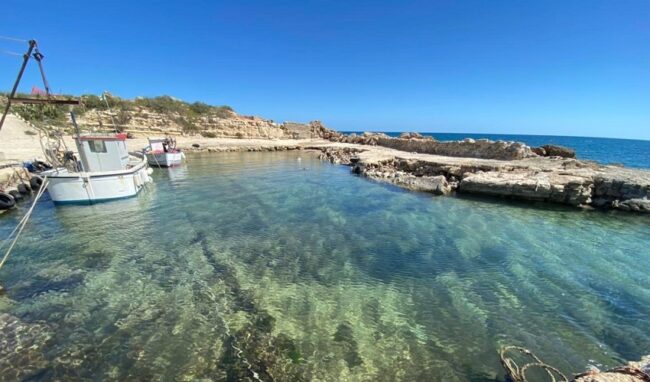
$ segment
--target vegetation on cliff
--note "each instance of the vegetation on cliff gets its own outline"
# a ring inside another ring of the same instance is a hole
[[[196,125],[196,119],[204,117],[222,119],[231,117],[236,114],[230,106],[215,106],[200,102],[189,103],[166,95],[154,97],[138,97],[132,100],[119,97],[114,95],[106,94],[106,99],[92,94],[87,94],[80,97],[82,104],[74,107],[63,105],[34,105],[16,104],[12,105],[11,111],[31,123],[38,125],[46,124],[57,126],[68,127],[68,114],[71,110],[77,117],[82,117],[90,111],[100,112],[111,112],[110,118],[115,119],[115,123],[122,131],[134,116],[147,119],[148,113],[154,113],[166,116],[173,120],[182,127],[184,131],[197,131],[201,129]],[[6,93],[2,94],[3,102],[6,102]],[[28,95],[19,94],[24,97]]]
[[[271,120],[253,116],[238,115],[230,106],[215,106],[200,102],[189,103],[169,96],[141,97],[131,100],[107,94],[105,98],[95,95],[84,95],[80,97],[82,104],[74,107],[54,105],[12,105],[12,112],[39,128],[61,128],[68,133],[72,133],[69,112],[73,111],[82,129],[96,131],[112,131],[117,130],[135,136],[146,136],[163,134],[176,135],[199,135],[209,138],[241,138],[258,139],[315,138],[320,137],[327,138],[332,132],[317,121],[302,123],[287,122],[279,124]],[[6,103],[6,93],[4,97]]]

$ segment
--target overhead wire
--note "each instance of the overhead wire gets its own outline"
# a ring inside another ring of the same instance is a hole
[[[0,35],[0,39],[10,41],[25,43],[29,42],[29,40],[25,39],[18,38],[9,36],[4,36]]]
[[[12,56],[23,57],[23,54],[18,53],[16,52],[4,50],[3,49],[0,53],[1,53]]]

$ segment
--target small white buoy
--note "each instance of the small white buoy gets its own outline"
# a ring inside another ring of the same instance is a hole
[[[302,160],[301,156],[300,158],[299,156],[297,159],[298,162],[301,162]]]

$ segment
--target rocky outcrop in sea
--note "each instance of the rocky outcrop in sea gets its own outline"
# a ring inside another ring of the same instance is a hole
[[[373,137],[375,143],[342,148],[332,147],[322,148],[321,158],[331,162],[350,165],[354,173],[416,191],[429,192],[438,195],[457,193],[476,194],[525,200],[555,203],[587,208],[614,209],[650,213],[650,171],[603,165],[590,161],[584,161],[558,156],[547,157],[536,155],[527,145],[504,142],[467,140],[456,142],[448,142],[443,146],[438,146],[435,141],[424,140],[420,138],[395,138]],[[393,147],[416,149],[408,151],[382,148],[387,141]],[[435,148],[446,151],[446,155],[429,155]],[[428,151],[425,155],[420,151]]]

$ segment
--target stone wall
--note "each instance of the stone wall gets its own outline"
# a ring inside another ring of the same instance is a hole
[[[475,140],[468,138],[462,141],[437,141],[430,137],[424,137],[416,133],[405,133],[399,138],[393,138],[381,133],[365,133],[361,135],[352,134],[347,136],[339,136],[335,139],[340,142],[373,145],[377,145],[402,151],[445,156],[487,159],[510,160],[537,156],[530,147],[522,143],[517,142],[495,141],[484,139]]]
[[[528,157],[535,156],[530,147],[522,143],[516,142],[494,141],[485,139],[475,140],[469,138],[462,141],[437,141],[433,139],[421,138],[409,138],[411,139],[400,138],[380,137],[377,141],[378,145],[395,149],[402,151],[413,152],[446,156],[505,160],[522,159]]]

